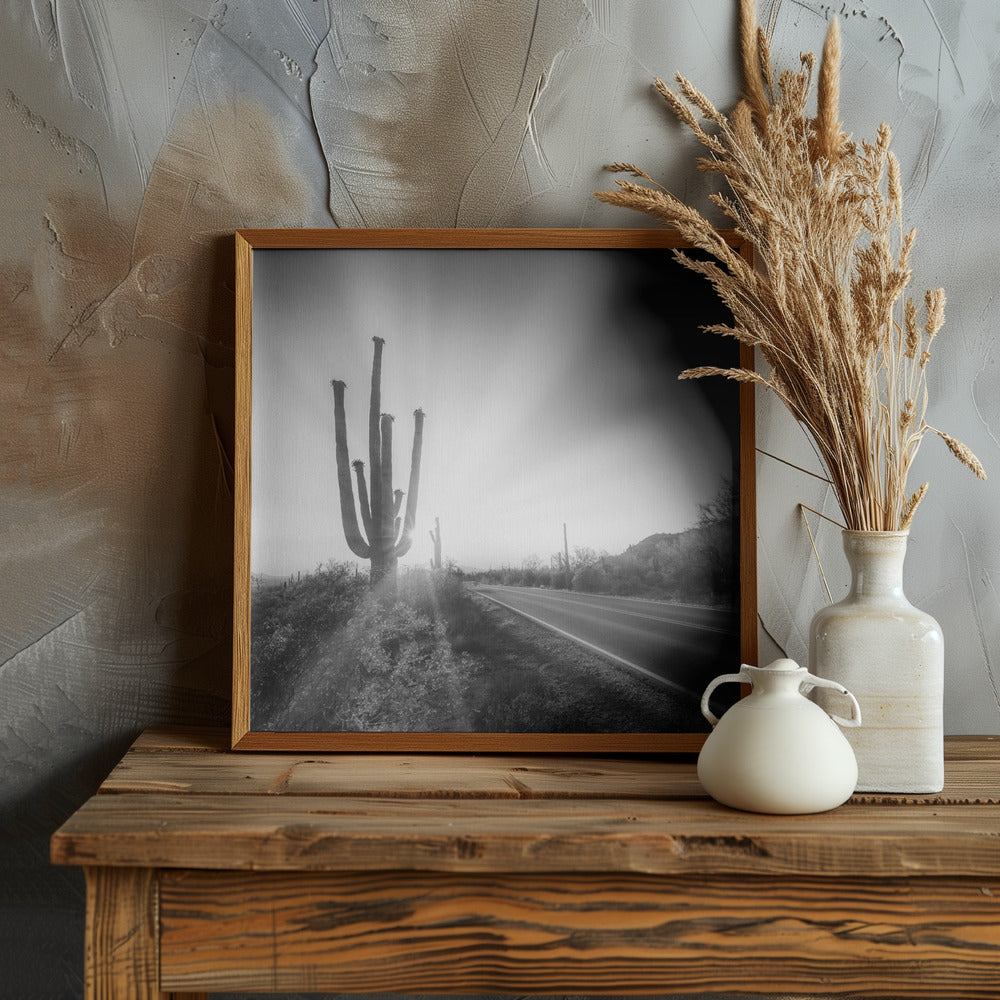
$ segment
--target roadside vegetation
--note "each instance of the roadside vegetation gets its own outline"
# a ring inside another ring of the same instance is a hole
[[[654,731],[677,726],[679,717],[694,707],[674,703],[661,689],[475,595],[455,570],[413,570],[399,573],[397,596],[382,601],[369,589],[367,576],[344,564],[331,564],[291,581],[260,583],[254,591],[252,609],[252,705],[255,728],[277,731],[376,731],[555,732]]]

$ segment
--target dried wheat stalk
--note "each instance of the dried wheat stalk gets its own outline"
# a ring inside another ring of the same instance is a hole
[[[634,163],[614,163],[607,170],[630,174],[649,184],[616,178],[617,190],[596,192],[601,201],[642,211],[679,230],[692,246],[706,251],[714,260],[698,260],[678,251],[679,260],[711,282],[733,315],[733,325],[706,328],[757,348],[771,368],[768,377],[742,369],[692,368],[682,378],[716,375],[759,384],[775,393],[810,434],[836,493],[847,527],[857,530],[906,530],[928,486],[907,494],[907,475],[925,432],[939,435],[954,455],[983,480],[983,466],[965,445],[925,422],[928,400],[925,373],[931,342],[944,324],[944,291],[927,291],[922,326],[912,299],[902,297],[912,275],[908,263],[916,232],[903,229],[900,166],[889,148],[891,132],[883,122],[874,141],[853,142],[844,132],[838,116],[840,47],[839,18],[832,17],[821,60],[816,116],[806,113],[815,60],[812,54],[802,55],[799,71],[785,70],[774,80],[766,35],[756,24],[753,0],[740,0],[740,42],[746,94],[727,117],[679,73],[676,92],[657,79],[654,84],[680,120],[689,127],[710,155],[698,161],[699,169],[723,176],[730,192],[710,197],[754,250],[753,268],[723,241],[711,223],[660,186]]]

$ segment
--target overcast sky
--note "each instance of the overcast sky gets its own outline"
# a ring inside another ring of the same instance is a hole
[[[680,531],[689,526],[733,466],[728,438],[697,383],[676,381],[683,363],[670,349],[665,322],[629,301],[629,259],[620,252],[547,250],[282,250],[253,251],[252,573],[279,574],[310,570],[329,559],[354,560],[344,541],[336,475],[332,378],[345,380],[349,457],[367,462],[367,420],[374,335],[383,337],[382,411],[394,414],[394,488],[407,489],[415,408],[426,411],[414,545],[403,563],[426,565],[434,550],[427,531],[440,518],[444,557],[467,569],[520,563],[533,555],[545,563],[562,545],[562,523],[568,523],[569,544],[616,553],[654,532]]]

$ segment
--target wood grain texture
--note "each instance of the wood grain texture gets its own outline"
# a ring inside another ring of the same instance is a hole
[[[858,805],[815,816],[777,817],[739,813],[707,800],[545,799],[445,799],[308,796],[176,795],[99,795],[91,799],[52,838],[52,858],[55,863],[275,870],[371,870],[407,869],[464,872],[629,871],[659,873],[816,874],[881,877],[921,874],[990,876],[1000,868],[1000,811],[992,807],[957,805],[927,809]]]
[[[131,753],[120,762],[101,786],[101,793],[148,792],[182,792],[188,794],[322,795],[418,798],[620,798],[624,795],[631,799],[704,798],[704,794],[690,761],[668,760],[512,756],[508,757],[430,755],[420,756],[355,754],[325,755],[256,754],[252,757],[177,751],[168,755]]]
[[[159,990],[159,914],[157,872],[148,869],[86,868],[85,873],[87,889],[87,907],[85,949],[85,1000],[182,1000],[181,995]],[[207,994],[184,992],[183,1000],[207,1000]]]
[[[555,754],[575,753],[586,754],[607,754],[698,753],[708,734],[666,733],[557,734],[541,733],[335,733],[249,732],[233,744],[233,749],[241,751],[313,752],[320,753],[368,752],[421,754],[436,753],[468,754],[477,753],[502,754],[510,753]]]
[[[693,761],[672,759],[502,756],[448,756],[240,754],[224,751],[226,732],[160,728],[141,737],[93,798],[52,837],[52,859],[63,864],[288,870],[316,870],[565,871],[878,875],[896,877],[918,874],[990,876],[1000,874],[1000,740],[948,739],[945,789],[939,796],[860,796],[832,813],[801,817],[757,816],[725,809],[708,799],[698,786]]]
[[[251,295],[253,266],[252,244],[238,232],[235,237],[236,249],[235,300],[235,421],[234,470],[234,608],[232,716],[232,744],[236,744],[250,728],[250,640],[251,570],[250,547],[251,481],[252,301]]]
[[[230,990],[444,993],[450,992],[587,993],[813,992],[835,982],[837,993],[865,990],[867,995],[901,997],[993,997],[1000,978],[1000,881],[918,879],[872,880],[746,878],[739,883],[717,878],[576,875],[448,877],[425,874],[284,875],[168,872],[162,877],[162,982],[175,989],[196,986]]]
[[[697,790],[693,760],[577,757],[238,754],[225,750],[227,732],[161,729],[143,735],[101,789],[52,839],[53,861],[88,866],[87,1000],[174,996],[157,990],[337,991],[582,993],[733,993],[948,998],[993,997],[1000,974],[1000,739],[948,739],[945,790],[940,796],[854,800],[832,813],[798,817],[761,816],[724,809]]]
[[[353,248],[515,248],[673,248],[691,246],[676,230],[621,228],[606,229],[486,228],[345,229],[240,229],[236,236],[251,248],[297,248],[316,249],[340,247]],[[744,242],[734,230],[720,230],[720,234],[734,246],[742,246]]]
[[[690,760],[682,758],[627,758],[436,755],[349,754],[327,755],[258,754],[251,758],[207,752],[204,747],[186,747],[179,739],[159,752],[136,752],[149,746],[138,743],[102,784],[101,793],[154,792],[201,794],[317,795],[437,798],[571,798],[686,799],[706,797]],[[948,803],[1000,804],[1000,780],[992,787],[982,781],[982,763],[968,756],[949,760],[945,789],[934,795],[894,795],[867,792],[854,796],[851,802],[890,805],[936,806]],[[226,731],[214,731],[225,743]]]
[[[964,760],[977,761],[1000,761],[1000,736],[996,735],[975,736],[971,735],[945,736],[944,749],[946,761]]]
[[[187,753],[193,752],[202,754],[227,752],[231,747],[230,729],[215,727],[175,726],[160,725],[148,728],[140,734],[130,748],[127,757],[149,754],[161,756],[165,752],[179,751]]]
[[[249,229],[236,231],[236,382],[234,615],[232,748],[246,751],[325,752],[350,751],[476,753],[615,753],[698,752],[705,741],[705,734],[681,733],[380,733],[321,733],[252,731],[250,669],[250,544],[252,492],[250,478],[252,383],[251,363],[254,249],[421,248],[498,249],[658,249],[689,248],[691,244],[673,229],[421,229]],[[757,663],[755,442],[754,437],[754,389],[750,383],[738,385],[740,509],[740,656],[744,662]],[[740,254],[750,260],[753,247],[733,229],[718,231]],[[742,367],[753,368],[753,350],[741,344],[739,357]]]

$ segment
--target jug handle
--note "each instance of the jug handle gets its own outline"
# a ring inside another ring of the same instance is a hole
[[[742,665],[740,673],[721,675],[712,680],[706,689],[701,700],[701,712],[713,728],[718,724],[719,720],[709,708],[709,699],[716,688],[722,684],[730,682],[739,683],[749,683],[749,676]]]
[[[843,727],[856,727],[862,724],[860,707],[854,695],[842,685],[826,678],[811,675],[803,681],[800,689],[804,694],[815,688],[826,688],[834,690],[848,698],[851,705],[852,713],[849,719],[832,713],[828,713],[834,722]]]

